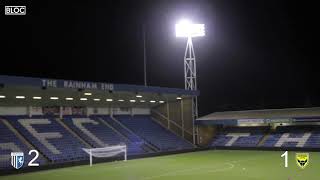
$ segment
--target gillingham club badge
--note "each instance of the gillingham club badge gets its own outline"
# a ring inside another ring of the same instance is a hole
[[[11,164],[15,169],[19,169],[23,166],[24,162],[24,153],[22,152],[11,152]]]

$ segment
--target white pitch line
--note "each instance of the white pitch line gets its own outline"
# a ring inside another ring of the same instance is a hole
[[[198,172],[193,170],[202,170],[209,169],[206,171],[199,172],[199,173],[208,172],[210,173],[222,171],[225,171],[233,169],[235,165],[234,164],[241,162],[251,161],[257,159],[255,158],[250,158],[252,159],[239,160],[223,163],[221,164],[225,164],[230,166],[228,167],[219,168],[215,169],[212,169],[212,167],[207,167],[209,166],[203,167],[192,168],[179,170],[169,172],[154,176],[151,176],[143,177],[142,180],[154,179],[167,176],[171,176],[186,175],[189,173],[191,174],[192,175],[197,174]],[[184,172],[188,172],[188,173],[183,174],[179,174]]]
[[[210,169],[204,172],[206,172],[213,173],[211,172],[225,171],[233,169],[235,165],[231,163],[222,163],[230,166],[228,167],[213,169],[209,168],[211,167],[205,167],[195,168],[185,169],[181,170],[173,171],[166,173],[154,176],[143,177],[142,180],[154,179],[167,176],[173,176],[186,175],[190,173],[188,172],[193,172],[191,174],[193,175],[197,173],[197,171],[193,171],[193,170],[197,170]],[[184,173],[183,175],[183,172],[187,172],[188,173]],[[203,172],[204,171],[200,172],[203,173]],[[180,174],[181,172],[182,174]]]

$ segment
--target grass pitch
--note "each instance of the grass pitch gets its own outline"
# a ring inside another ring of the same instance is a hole
[[[320,180],[320,152],[314,152],[310,153],[310,164],[304,169],[299,168],[296,164],[295,159],[295,152],[289,152],[288,168],[284,168],[284,158],[280,157],[283,152],[260,151],[218,150],[211,150],[205,151],[164,156],[131,160],[125,162],[121,161],[115,162],[95,164],[91,168],[87,165],[58,169],[42,171],[37,172],[6,176],[0,176],[0,180],[289,180]]]

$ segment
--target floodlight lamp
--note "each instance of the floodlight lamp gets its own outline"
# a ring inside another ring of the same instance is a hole
[[[180,22],[175,25],[176,33],[176,37],[198,37],[205,36],[205,25],[203,24],[194,24],[187,20],[181,20]]]

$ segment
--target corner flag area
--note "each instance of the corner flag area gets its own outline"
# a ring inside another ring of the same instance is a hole
[[[42,171],[31,173],[20,174],[1,177],[2,180],[21,180],[25,179],[42,180],[44,179],[49,180],[63,179],[76,180],[86,180],[90,179],[95,180],[109,179],[116,180],[190,180],[200,179],[238,180],[303,180],[313,180],[318,179],[318,173],[320,161],[320,156],[316,153],[310,153],[310,165],[304,169],[299,168],[296,164],[295,159],[295,152],[289,152],[288,168],[284,168],[284,160],[280,157],[283,152],[267,151],[217,150],[211,150],[189,153],[184,153],[176,155],[161,156],[157,157],[130,160],[126,162],[122,161],[95,164],[91,167],[87,165],[51,170]]]

